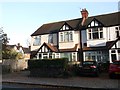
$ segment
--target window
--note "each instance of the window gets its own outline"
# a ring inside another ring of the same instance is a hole
[[[69,41],[69,32],[64,32],[64,41],[67,42]]]
[[[71,31],[64,31],[66,32],[61,32],[60,35],[60,42],[68,42],[73,41],[73,32]]]
[[[77,61],[76,58],[76,53],[72,53],[72,61]]]
[[[99,39],[103,38],[103,28],[92,28],[88,29],[88,39]]]
[[[97,28],[94,28],[92,29],[93,39],[99,39],[99,35],[98,30]]]
[[[71,31],[69,34],[70,41],[73,41],[73,33]]]
[[[89,40],[90,39],[92,39],[92,35],[91,37],[92,33],[90,28],[88,31]]]
[[[64,37],[63,33],[60,33],[60,41],[63,42],[64,41]]]
[[[33,46],[37,46],[41,44],[41,36],[36,36],[34,39]]]
[[[44,59],[48,58],[48,54],[47,53],[43,53],[43,59]]]
[[[100,62],[100,61],[105,61],[108,60],[108,53],[104,51],[102,52],[102,51],[87,51],[87,52],[85,52],[85,61],[89,60],[88,61],[94,60],[93,61],[97,61]],[[103,52],[104,52],[104,53]]]
[[[119,27],[115,27],[115,31],[116,29],[115,33],[116,31],[116,37],[117,39],[120,35],[120,25]]]
[[[111,50],[111,56],[112,62],[115,60],[117,60],[116,51],[115,50]]]
[[[49,34],[48,43],[53,43],[53,34]]]

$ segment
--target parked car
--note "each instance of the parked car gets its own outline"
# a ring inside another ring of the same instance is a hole
[[[79,74],[82,75],[88,75],[99,76],[100,67],[99,63],[98,63],[95,61],[84,61],[82,65],[79,66]]]
[[[111,78],[115,78],[116,77],[120,78],[120,60],[116,60],[114,61],[112,62],[114,63],[110,63],[109,70],[109,77]]]

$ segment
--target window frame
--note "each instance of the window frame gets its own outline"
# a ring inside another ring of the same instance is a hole
[[[104,38],[103,33],[103,27],[97,27],[93,28],[88,28],[87,32],[88,38],[87,36],[88,40],[90,40],[103,39]],[[96,35],[98,36],[95,36]]]
[[[72,42],[73,40],[73,31],[63,31],[65,32],[60,32],[60,42]]]
[[[120,26],[116,26],[115,29],[116,37],[117,39],[120,35]]]
[[[41,36],[35,36],[33,42],[33,46],[37,46],[41,45]]]

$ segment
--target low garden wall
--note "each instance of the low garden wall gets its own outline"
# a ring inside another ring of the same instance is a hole
[[[19,71],[23,70],[27,68],[27,61],[23,59],[18,60],[10,59],[6,59],[2,61],[2,69],[3,73],[6,72],[12,72]]]
[[[61,58],[59,59],[41,59],[37,60],[39,59],[35,60],[29,60],[28,63],[28,68],[30,71],[30,76],[34,76],[47,77],[62,77],[63,75],[64,73],[65,75],[66,66],[67,68],[67,63],[68,59],[66,58]]]

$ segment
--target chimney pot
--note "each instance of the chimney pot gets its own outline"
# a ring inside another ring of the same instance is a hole
[[[85,21],[88,17],[88,12],[85,7],[83,10],[82,8],[81,14],[83,19],[81,23],[82,27],[83,26]]]
[[[82,18],[88,18],[88,12],[85,7],[84,10],[83,8],[81,12]]]

